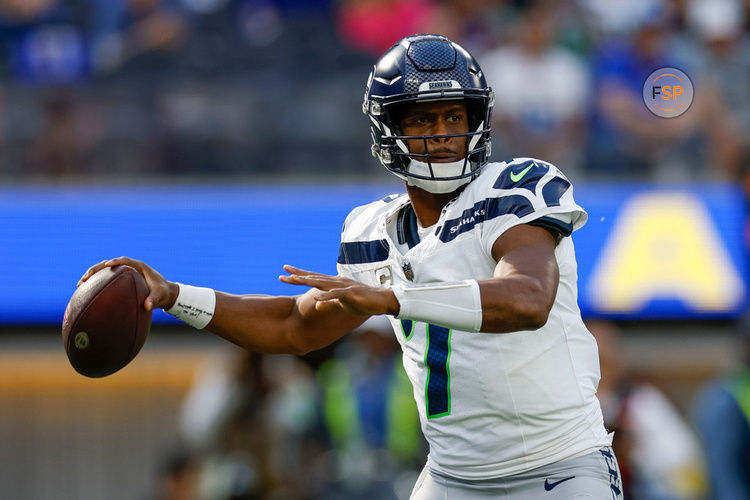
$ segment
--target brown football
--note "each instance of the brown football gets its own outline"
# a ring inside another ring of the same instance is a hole
[[[71,365],[80,374],[94,378],[107,376],[123,368],[136,356],[146,341],[152,321],[152,312],[146,310],[143,305],[149,290],[144,278],[132,267],[122,265],[101,269],[77,288],[67,305],[63,319],[62,334],[65,350]]]

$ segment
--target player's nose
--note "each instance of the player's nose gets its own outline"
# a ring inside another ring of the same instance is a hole
[[[450,133],[448,125],[445,119],[439,118],[434,121],[433,126],[431,131],[431,135],[435,136],[446,135]],[[432,139],[437,142],[446,142],[450,140],[450,137],[437,137]]]

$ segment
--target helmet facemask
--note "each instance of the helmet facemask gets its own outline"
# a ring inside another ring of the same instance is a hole
[[[490,118],[491,95],[479,97],[460,97],[444,96],[438,99],[432,98],[428,99],[412,98],[405,102],[401,100],[383,104],[378,123],[372,122],[372,130],[374,143],[373,153],[387,169],[409,183],[433,193],[448,193],[471,181],[485,163],[490,153],[489,128],[487,124]],[[468,121],[468,132],[433,135],[403,135],[400,123],[406,107],[417,102],[452,101],[461,100],[465,103]],[[465,138],[460,160],[443,162],[430,158],[430,140],[456,138]],[[408,145],[410,141],[422,141],[421,153],[411,151]]]

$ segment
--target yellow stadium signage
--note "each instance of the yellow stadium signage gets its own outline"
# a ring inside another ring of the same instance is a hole
[[[677,300],[696,312],[724,311],[737,306],[742,299],[743,285],[741,278],[712,222],[707,210],[700,198],[687,192],[668,191],[640,193],[627,200],[594,269],[589,285],[589,300],[604,312],[621,313],[638,311],[650,301],[662,299]]]

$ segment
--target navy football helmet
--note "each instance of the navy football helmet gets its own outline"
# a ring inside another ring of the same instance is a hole
[[[459,45],[440,35],[420,34],[401,39],[379,59],[369,77],[363,103],[363,112],[369,117],[373,142],[372,153],[387,169],[408,182],[418,184],[415,179],[424,179],[436,186],[437,180],[444,185],[448,180],[451,185],[460,185],[471,180],[487,162],[490,154],[490,118],[494,99],[492,91],[488,86],[480,66],[471,54]],[[435,136],[405,136],[401,134],[397,111],[402,105],[415,102],[463,99],[467,107],[469,126],[469,133]],[[457,137],[466,135],[466,154],[461,165],[447,172],[439,164],[436,172],[428,155],[410,153],[405,140],[416,139],[426,141],[431,138]],[[412,160],[428,167],[410,171],[409,166]]]

